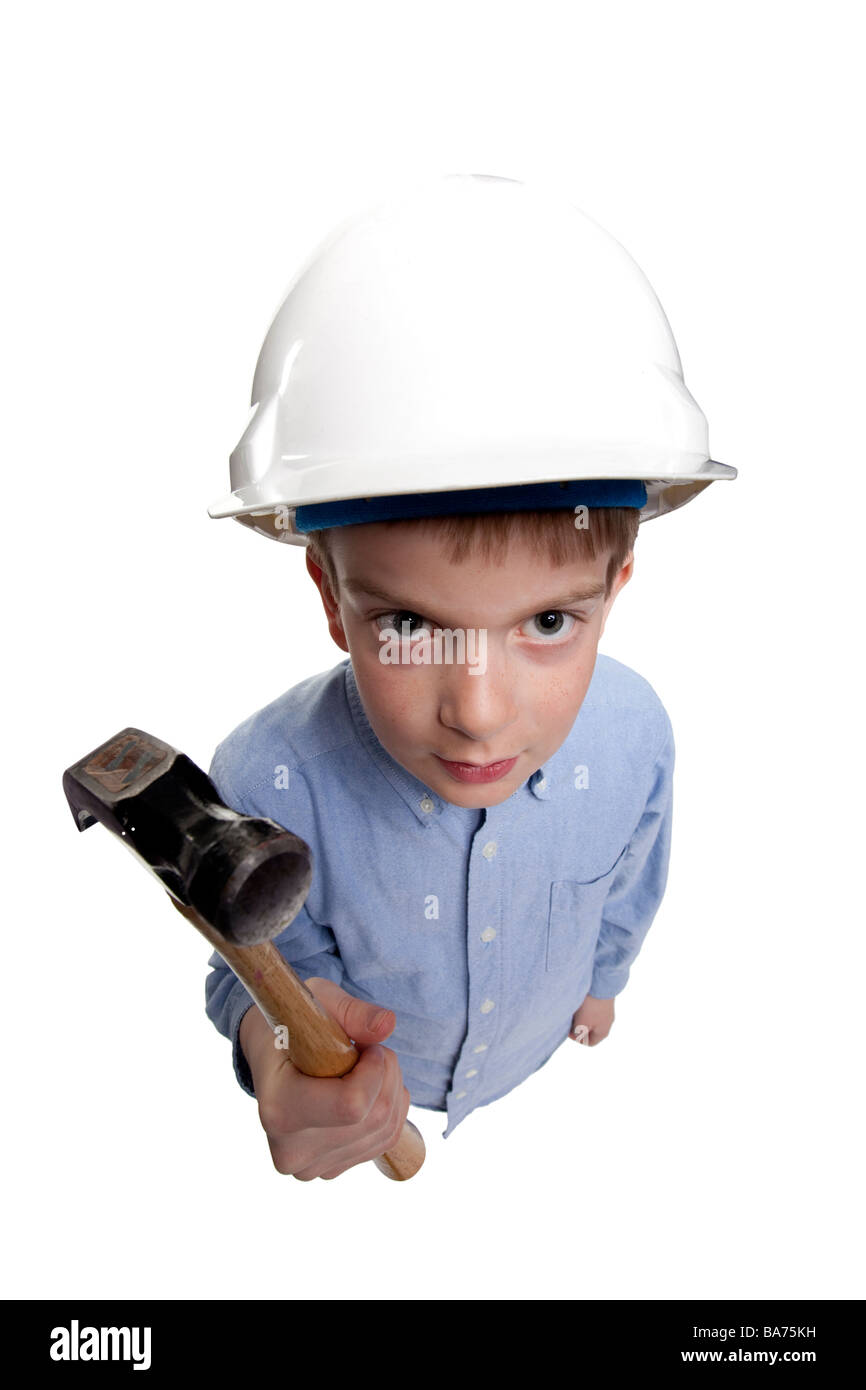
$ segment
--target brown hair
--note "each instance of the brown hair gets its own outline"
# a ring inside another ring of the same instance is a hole
[[[439,536],[444,544],[450,546],[449,557],[453,564],[461,563],[480,544],[485,561],[503,562],[512,537],[527,541],[538,556],[545,555],[557,567],[579,559],[594,559],[606,550],[610,552],[605,581],[607,595],[618,572],[633,549],[638,530],[640,512],[637,508],[589,508],[586,528],[576,526],[573,511],[566,509],[508,513],[490,513],[418,518],[409,521],[386,520],[381,525],[410,524]],[[335,598],[339,597],[335,570],[328,544],[329,530],[308,532],[308,547],[311,559],[323,572]]]

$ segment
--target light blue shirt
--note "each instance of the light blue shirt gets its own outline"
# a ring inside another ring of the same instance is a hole
[[[365,715],[349,659],[300,683],[242,723],[217,749],[209,772],[224,801],[239,811],[271,818],[303,838],[313,850],[313,882],[304,908],[275,943],[302,979],[324,975],[357,997],[393,1009],[397,1023],[385,1045],[396,1052],[413,1105],[447,1112],[446,1138],[471,1111],[506,1094],[544,1064],[569,1034],[574,1014],[587,994],[608,999],[621,992],[664,893],[669,858],[674,746],[670,720],[650,685],[636,671],[599,654],[587,695],[568,736],[551,759],[500,805],[470,810],[444,801],[396,762],[382,746]],[[206,984],[207,1013],[221,1034],[231,1039],[235,1072],[242,1087],[253,1096],[252,1078],[238,1043],[239,1022],[252,1000],[216,952]]]

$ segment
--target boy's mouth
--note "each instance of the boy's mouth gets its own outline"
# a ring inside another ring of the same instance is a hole
[[[517,756],[484,765],[462,762],[449,761],[434,755],[445,769],[455,780],[466,783],[487,783],[499,780],[510,772],[517,760]]]

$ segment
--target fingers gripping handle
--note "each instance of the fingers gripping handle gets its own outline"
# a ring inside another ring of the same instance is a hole
[[[338,1077],[350,1071],[358,1060],[358,1052],[339,1024],[322,1007],[271,942],[253,946],[237,947],[230,945],[193,909],[172,899],[176,907],[207,939],[245,986],[270,1026],[287,1028],[289,1037],[288,1058],[300,1071],[309,1076]],[[426,1154],[423,1138],[417,1128],[407,1119],[396,1146],[375,1161],[375,1166],[389,1178],[400,1182],[411,1178],[423,1164]]]

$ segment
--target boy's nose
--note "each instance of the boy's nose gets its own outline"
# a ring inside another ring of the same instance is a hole
[[[439,718],[443,725],[474,741],[496,744],[488,749],[493,758],[511,755],[514,750],[500,746],[497,742],[518,719],[518,707],[511,684],[504,671],[489,668],[483,672],[466,665],[456,665],[441,668],[443,676],[440,692]],[[456,754],[460,749],[450,749]]]

